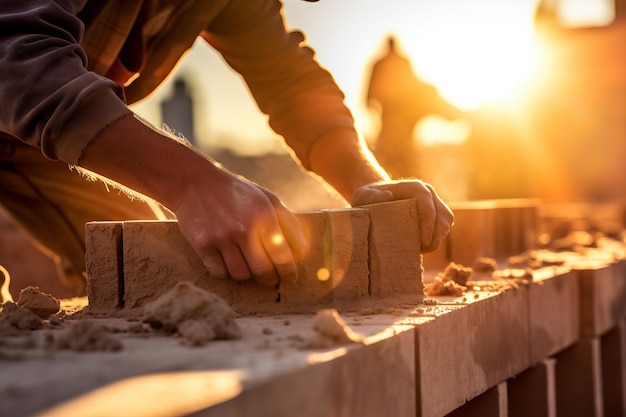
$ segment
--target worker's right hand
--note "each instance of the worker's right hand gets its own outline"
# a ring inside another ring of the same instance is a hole
[[[253,278],[261,284],[272,285],[295,279],[297,272],[295,259],[309,248],[297,217],[285,207],[278,197],[253,183],[222,170],[218,169],[211,179],[201,178],[186,192],[174,211],[177,217],[180,229],[187,240],[202,260],[211,276],[219,278],[229,277],[237,281]]]
[[[296,257],[307,250],[308,245],[297,217],[287,209],[275,195],[251,182],[230,173],[206,155],[129,115],[121,118],[108,126],[83,151],[79,165],[158,201],[175,214],[184,237],[199,256],[211,275],[218,278],[230,277],[236,280],[256,279],[260,283],[271,285],[294,279],[296,275]]]

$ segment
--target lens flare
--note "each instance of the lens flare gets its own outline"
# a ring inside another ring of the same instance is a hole
[[[330,276],[330,271],[326,268],[319,268],[317,272],[317,279],[320,281],[325,282],[329,280],[331,275]]]
[[[281,245],[284,241],[284,240],[283,236],[279,234],[272,235],[271,242],[276,245]]]

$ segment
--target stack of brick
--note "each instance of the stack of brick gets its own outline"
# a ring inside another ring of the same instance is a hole
[[[360,208],[332,209],[297,213],[310,246],[310,252],[298,262],[298,277],[294,282],[282,283],[276,287],[261,285],[252,280],[239,282],[211,277],[199,258],[183,237],[175,221],[146,221],[94,222],[86,224],[86,235],[89,311],[95,313],[122,309],[136,309],[163,294],[179,281],[189,281],[222,297],[239,312],[307,312],[323,307],[343,309],[365,305],[373,299],[407,302],[420,302],[423,298],[423,274],[417,206],[413,199],[365,206]]]

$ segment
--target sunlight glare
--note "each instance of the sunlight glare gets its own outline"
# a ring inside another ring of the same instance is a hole
[[[458,145],[463,143],[469,138],[471,131],[471,126],[468,122],[461,120],[448,121],[442,117],[435,115],[430,115],[421,119],[415,126],[414,138],[419,142],[419,145],[428,146],[433,146],[446,144],[449,145]]]
[[[610,24],[615,18],[615,5],[613,0],[561,0],[557,12],[557,17],[560,23],[567,27],[585,27],[604,26]]]
[[[484,0],[473,2],[457,2],[450,0],[430,6],[439,8],[432,14],[439,17],[429,24],[402,30],[402,41],[407,52],[414,62],[414,69],[418,75],[437,86],[441,94],[457,106],[465,110],[472,110],[484,104],[515,99],[528,81],[531,69],[534,0],[507,2],[496,0]]]

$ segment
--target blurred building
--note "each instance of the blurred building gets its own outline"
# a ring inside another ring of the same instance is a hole
[[[179,78],[174,81],[172,95],[161,102],[161,114],[163,123],[177,135],[182,136],[194,145],[198,145],[195,134],[194,113],[194,103],[187,84],[184,79]]]

